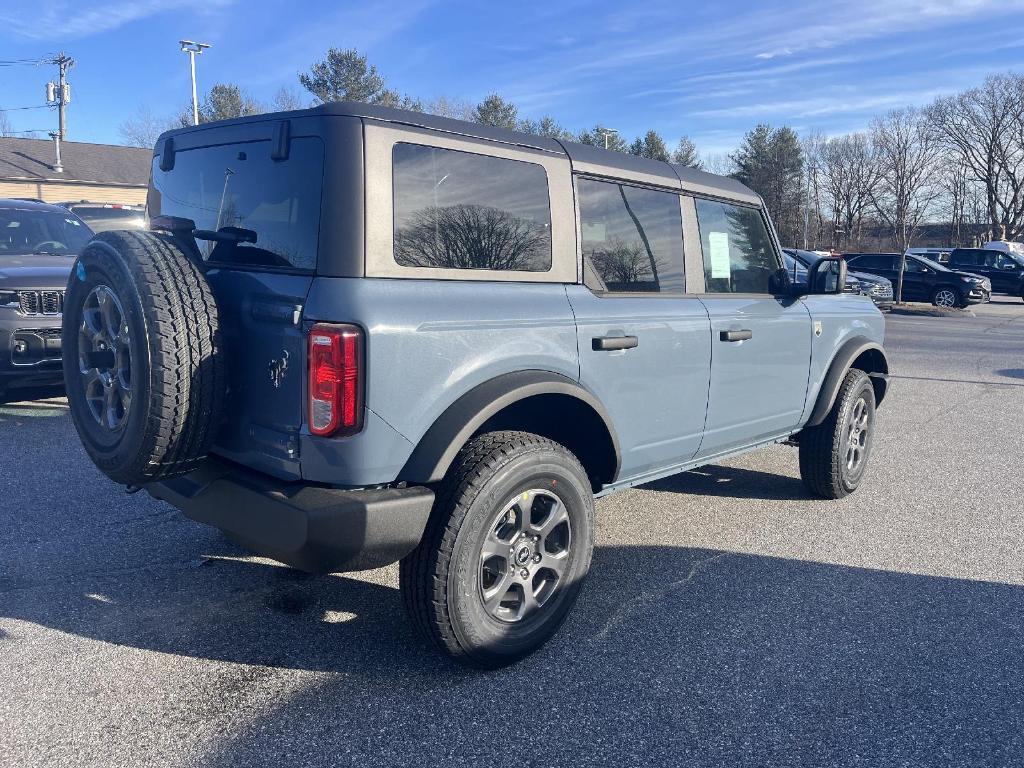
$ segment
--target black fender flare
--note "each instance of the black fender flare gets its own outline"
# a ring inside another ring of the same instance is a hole
[[[883,381],[881,391],[884,395],[888,380],[888,363],[883,346],[863,336],[855,336],[843,343],[834,355],[824,380],[819,391],[815,405],[805,426],[809,427],[821,424],[825,419],[833,406],[843,381],[855,360],[867,351],[875,351],[880,357],[882,370],[869,372],[869,376]],[[881,403],[882,397],[878,397],[878,402]],[[876,386],[876,393],[880,390]]]
[[[608,412],[597,398],[577,382],[563,375],[543,370],[526,370],[501,375],[478,385],[461,396],[439,416],[419,441],[400,473],[398,479],[418,483],[437,482],[442,479],[458,453],[473,434],[489,419],[510,405],[536,395],[553,394],[566,395],[581,401],[597,413],[607,430],[613,444],[615,456],[614,477],[618,475],[621,457],[618,439]]]

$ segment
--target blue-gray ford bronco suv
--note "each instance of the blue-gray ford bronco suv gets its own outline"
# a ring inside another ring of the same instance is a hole
[[[863,480],[873,443],[876,409],[888,387],[883,318],[868,297],[844,293],[845,262],[823,259],[797,285],[788,280],[776,234],[759,196],[735,180],[598,148],[427,115],[358,104],[334,103],[307,110],[243,118],[165,133],[155,147],[148,203],[150,230],[96,234],[75,263],[66,297],[63,336],[65,378],[73,420],[90,458],[114,482],[145,490],[256,552],[310,572],[353,571],[400,562],[400,587],[410,618],[443,652],[468,665],[492,668],[518,660],[554,635],[579,593],[592,558],[594,498],[780,441],[799,445],[801,475],[812,494],[836,499],[854,491]]]

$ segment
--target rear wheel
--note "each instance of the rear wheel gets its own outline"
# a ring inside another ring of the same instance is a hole
[[[961,307],[964,303],[963,298],[957,289],[950,287],[939,287],[933,292],[932,299],[933,306],[947,308],[954,308]]]
[[[76,262],[65,299],[62,336],[64,378],[71,415],[86,451],[94,463],[115,482],[137,485],[190,471],[204,458],[221,419],[226,379],[216,303],[203,274],[170,237],[150,232],[109,231],[94,236]]]
[[[519,432],[496,432],[476,437],[461,451],[438,492],[434,510],[420,546],[400,563],[400,584],[406,609],[417,626],[446,654],[466,665],[489,668],[507,665],[535,651],[557,631],[577,597],[590,564],[594,531],[594,503],[587,475],[577,459],[565,447],[536,435]]]
[[[801,476],[810,493],[824,498],[835,499],[844,497],[857,489],[863,479],[873,445],[875,422],[875,399],[874,390],[868,375],[859,369],[851,369],[846,375],[832,408],[825,420],[819,425],[807,428],[801,433],[799,443],[799,459]]]

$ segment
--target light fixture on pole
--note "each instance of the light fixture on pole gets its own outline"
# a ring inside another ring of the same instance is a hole
[[[181,51],[189,54],[190,63],[193,121],[194,126],[199,124],[199,116],[197,92],[195,58],[197,54],[201,54],[204,49],[211,47],[209,44],[187,40],[180,40]]]
[[[604,128],[600,128],[599,131],[603,136],[604,140],[604,148],[607,150],[609,147],[608,143],[609,141],[609,136],[616,135],[620,132],[616,129]]]

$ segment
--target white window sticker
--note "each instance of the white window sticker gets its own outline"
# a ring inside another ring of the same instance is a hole
[[[729,251],[728,232],[710,232],[708,237],[710,250],[711,279],[730,279],[731,273]]]

